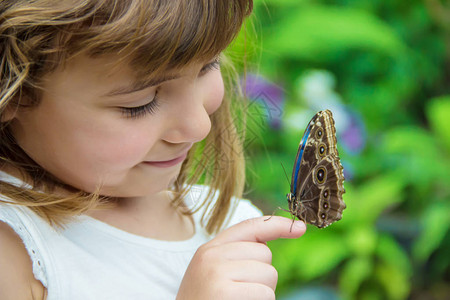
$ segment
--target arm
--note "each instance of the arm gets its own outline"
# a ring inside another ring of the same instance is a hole
[[[34,277],[32,269],[32,263],[25,247],[19,236],[6,224],[0,221],[0,299],[5,300],[45,300],[46,291],[43,285],[37,280]]]
[[[215,299],[233,300],[238,299],[248,300],[253,299],[263,300],[275,299],[275,290],[278,277],[277,272],[271,264],[272,255],[265,242],[280,238],[298,238],[306,231],[305,223],[296,220],[291,230],[292,219],[274,216],[266,222],[267,217],[261,217],[248,220],[235,225],[222,232],[209,242],[201,246],[192,259],[183,279],[176,300],[187,300],[194,299],[198,300]]]

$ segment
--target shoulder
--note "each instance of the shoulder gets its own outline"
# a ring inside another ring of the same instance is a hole
[[[262,211],[255,206],[250,200],[246,199],[233,198],[233,204],[228,215],[226,227],[229,227],[248,219],[259,217],[263,215]]]
[[[10,226],[0,220],[0,299],[45,299],[45,289],[40,282],[34,278],[32,267],[32,263],[25,247],[21,239]]]
[[[258,217],[263,215],[262,213],[250,200],[233,197],[231,201],[230,209],[225,220],[225,228],[233,225],[245,220],[252,218]],[[218,191],[214,190],[211,190],[210,186],[200,185],[193,185],[190,190],[187,201],[190,206],[194,208],[203,202],[204,198],[210,193],[208,192],[213,192],[213,203],[217,200]],[[214,206],[209,204],[209,206],[200,208],[196,214],[200,215],[205,213],[204,209],[209,210]]]

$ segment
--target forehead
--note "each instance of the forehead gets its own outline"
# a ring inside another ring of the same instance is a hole
[[[137,80],[150,80],[153,78],[159,77],[179,72],[179,70],[161,70],[157,72],[151,72],[142,67],[136,67],[128,57],[114,53],[112,54],[106,54],[99,56],[92,56],[85,54],[81,54],[71,58],[64,62],[59,69],[60,71],[77,74],[78,73],[88,73],[106,79],[113,78],[115,79],[120,77],[133,78]]]
[[[167,70],[152,73],[134,68],[127,58],[116,54],[109,54],[96,57],[92,57],[87,55],[80,55],[70,58],[52,72],[43,78],[43,88],[48,91],[56,90],[60,91],[63,89],[72,90],[76,88],[95,92],[96,94],[104,96],[111,96],[132,91],[159,84],[164,81],[181,77],[188,74],[193,68],[191,67],[200,68],[205,62],[194,62],[183,68]]]

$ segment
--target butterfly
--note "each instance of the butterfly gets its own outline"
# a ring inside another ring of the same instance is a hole
[[[331,111],[325,110],[317,113],[310,121],[300,142],[292,173],[290,192],[286,195],[289,206],[289,210],[292,215],[307,223],[323,228],[342,218],[342,212],[346,207],[342,196],[345,191],[343,184],[344,180],[343,170],[338,153],[335,124]]]

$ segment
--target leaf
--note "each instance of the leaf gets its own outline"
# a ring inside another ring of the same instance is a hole
[[[347,295],[351,299],[353,299],[361,284],[365,280],[371,275],[373,268],[373,263],[370,257],[366,256],[355,256],[345,264],[344,268],[340,274],[339,281],[339,285],[342,292]]]
[[[396,169],[398,172],[398,177],[408,181],[416,186],[421,185],[429,186],[437,181],[441,181],[450,180],[450,173],[447,166],[449,163],[448,159],[441,154],[437,145],[436,141],[430,133],[421,128],[409,126],[405,126],[395,128],[386,133],[382,146],[391,169]]]
[[[339,263],[347,257],[350,253],[349,249],[339,236],[330,231],[326,232],[322,231],[317,231],[313,234],[306,235],[301,244],[303,254],[301,259],[298,260],[296,266],[299,277],[305,280],[311,280],[327,273],[334,269]],[[334,251],[329,251],[331,246]]]
[[[273,265],[277,268],[279,264],[286,269],[286,262],[292,264],[294,274],[291,275],[306,281],[314,279],[324,275],[332,270],[343,260],[350,255],[349,249],[345,243],[343,243],[341,237],[333,231],[316,230],[312,230],[301,238],[290,242],[288,246],[290,249],[278,252],[279,248],[272,249],[273,254]],[[329,251],[331,246],[334,251]]]
[[[278,56],[283,56],[320,61],[325,61],[336,53],[340,53],[342,50],[357,49],[372,50],[390,56],[398,56],[406,47],[389,26],[375,16],[360,9],[315,5],[300,5],[296,10],[270,29],[269,33],[265,37],[265,43],[264,48],[267,53],[271,52]]]
[[[447,148],[447,150],[450,150],[450,95],[445,96],[433,99],[428,104],[426,108],[427,117],[433,130],[437,136]]]
[[[378,234],[373,226],[364,226],[364,223],[359,226],[349,227],[351,228],[347,229],[346,236],[346,242],[349,246],[353,254],[360,256],[370,256],[374,254],[377,243],[378,238]]]
[[[404,273],[393,265],[386,263],[381,263],[383,264],[378,264],[375,270],[375,275],[378,281],[384,286],[388,296],[388,299],[395,300],[399,300],[406,299],[409,293],[411,286],[409,280],[409,275]]]
[[[417,260],[422,263],[429,258],[432,253],[439,247],[450,227],[450,203],[448,202],[434,202],[428,207],[421,217],[422,231],[419,237],[415,242],[413,248],[413,257]]]
[[[379,257],[381,261],[394,267],[408,278],[412,275],[412,267],[408,256],[404,249],[390,236],[385,234],[379,236],[379,239],[376,251],[377,256]]]
[[[400,126],[402,127],[397,127],[390,130],[385,134],[383,143],[384,149],[389,153],[398,153],[410,155],[418,155],[421,157],[427,156],[436,157],[439,152],[435,141],[431,135],[425,130],[421,128],[412,126]]]
[[[367,181],[356,189],[346,189],[346,194],[344,194],[344,200],[347,205],[347,209],[344,210],[342,222],[347,223],[347,227],[352,224],[355,226],[364,226],[364,224],[374,224],[382,212],[388,207],[399,203],[404,200],[403,194],[403,190],[405,183],[400,179],[394,171],[380,176]]]

